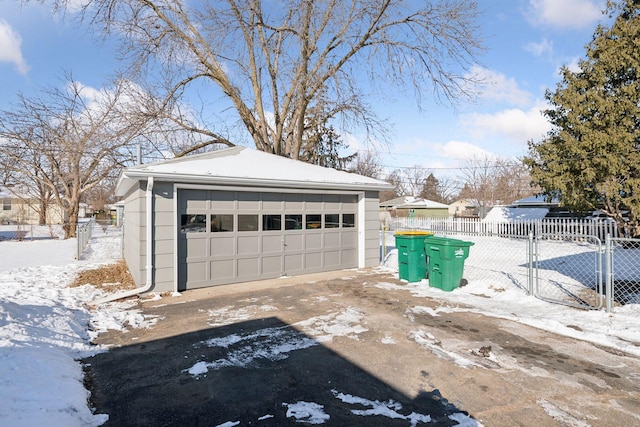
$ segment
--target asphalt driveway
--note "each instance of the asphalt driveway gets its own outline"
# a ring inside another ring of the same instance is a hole
[[[110,346],[111,350],[84,360],[87,383],[96,412],[110,415],[106,425],[121,426],[236,426],[275,426],[309,424],[344,426],[482,425],[489,426],[601,426],[640,424],[640,361],[634,357],[511,322],[468,312],[433,312],[442,303],[379,285],[385,283],[403,284],[392,273],[375,269],[330,273],[188,291],[179,296],[140,302],[144,314],[158,320],[152,328],[100,334],[96,343]]]

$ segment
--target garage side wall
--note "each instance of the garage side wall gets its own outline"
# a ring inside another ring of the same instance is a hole
[[[380,236],[379,231],[380,227],[379,208],[379,192],[375,191],[367,191],[365,194],[365,261],[365,267],[372,267],[380,265]]]
[[[153,241],[153,246],[154,286],[150,291],[157,292],[169,292],[174,290],[174,235],[175,231],[174,218],[173,183],[165,182],[156,182],[153,189],[154,218]]]
[[[145,192],[146,182],[138,182],[137,186],[132,188],[128,194],[124,197],[124,214],[123,218],[124,234],[124,244],[123,251],[124,259],[137,287],[142,287],[145,283],[145,254],[144,252],[146,245],[144,228],[145,224]]]

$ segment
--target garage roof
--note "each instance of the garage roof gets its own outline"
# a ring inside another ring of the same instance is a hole
[[[124,170],[118,181],[117,194],[122,197],[138,180],[145,180],[149,177],[162,181],[201,184],[219,184],[261,187],[275,187],[309,189],[366,190],[387,190],[393,188],[389,183],[360,175],[323,167],[244,147],[233,147],[203,154],[184,157],[130,167]]]

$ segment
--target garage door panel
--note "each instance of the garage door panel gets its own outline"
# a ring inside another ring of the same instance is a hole
[[[237,254],[239,255],[260,254],[260,237],[256,235],[257,236],[237,236]]]
[[[189,198],[181,198],[180,205],[180,210],[203,209],[207,209],[209,200],[208,191],[204,190],[193,190],[189,192]]]
[[[235,245],[236,239],[233,235],[229,235],[231,236],[218,237],[210,239],[211,243],[210,248],[210,252],[211,256],[224,256],[235,255]]]
[[[238,211],[253,210],[255,211],[260,209],[260,193],[250,192],[247,193],[243,192],[238,192],[237,195]]]
[[[321,249],[322,247],[322,234],[319,233],[321,232],[315,232],[311,233],[307,233],[305,236],[305,249],[308,250]]]
[[[304,267],[303,260],[303,254],[289,254],[284,256],[284,273],[289,274],[293,274],[291,273],[303,271]]]
[[[215,210],[235,210],[236,206],[236,196],[234,192],[218,191],[211,191],[210,209]]]
[[[235,260],[231,259],[227,259],[225,260],[215,260],[210,262],[211,279],[214,280],[227,279],[234,278],[236,273],[234,268]]]
[[[310,253],[308,252],[304,254],[305,265],[304,263],[306,269],[314,270],[321,269],[323,265],[322,260],[322,252],[312,252]]]
[[[250,258],[241,258],[237,260],[237,275],[242,278],[258,276],[260,275],[260,259],[256,257],[252,257]]]
[[[279,234],[268,235],[266,234],[262,236],[262,242],[261,249],[263,253],[268,253],[281,252],[283,247],[282,242],[282,236]]]
[[[281,211],[283,208],[283,198],[282,194],[278,193],[262,193],[262,210],[265,211],[269,210],[276,211]]]
[[[334,251],[325,251],[324,254],[324,267],[335,267],[340,265],[340,250],[336,250]]]
[[[207,270],[207,261],[203,260],[198,262],[194,261],[189,261],[186,265],[186,276],[187,283],[193,282],[204,281],[208,279]]]
[[[340,233],[338,232],[328,232],[324,234],[324,247],[327,248],[338,248],[341,246],[340,237]]]
[[[343,249],[341,252],[341,262],[342,264],[346,264],[357,265],[358,259],[358,255],[357,248],[353,248],[355,249]]]
[[[285,234],[284,240],[285,244],[284,251],[299,251],[303,250],[304,246],[304,236],[301,234]]]
[[[343,231],[341,235],[341,243],[342,247],[357,247],[358,239],[358,237],[357,232],[353,231]]]
[[[304,206],[304,200],[303,195],[299,194],[285,194],[284,201],[284,210],[287,212],[303,212]]]
[[[282,274],[282,256],[264,256],[262,259],[262,269],[261,274]]]
[[[207,251],[207,247],[208,239],[199,238],[197,239],[186,239],[187,256],[190,258],[195,257],[205,257],[209,255]]]
[[[346,212],[350,212],[354,213],[357,211],[356,206],[358,200],[358,196],[354,195],[342,195],[341,194],[340,199],[343,204],[343,211]],[[345,205],[349,205],[350,206],[345,206]]]
[[[340,212],[341,205],[340,200],[340,196],[328,195],[330,196],[324,196],[323,200],[324,202],[324,210],[329,213]]]

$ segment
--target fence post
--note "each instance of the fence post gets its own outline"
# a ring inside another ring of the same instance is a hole
[[[534,251],[534,233],[530,230],[528,241],[529,239],[528,250],[528,262],[529,266],[528,271],[528,280],[529,288],[527,294],[529,296],[533,295],[534,269],[534,265],[533,263],[534,257],[533,258]]]
[[[79,224],[77,222],[76,225],[76,238],[77,242],[76,255],[76,259],[78,260],[80,259],[81,251],[81,243],[80,232],[81,228]]]
[[[614,296],[613,293],[613,270],[612,272],[613,264],[613,253],[612,242],[610,233],[607,233],[605,239],[605,269],[606,273],[605,286],[605,298],[606,312],[610,313],[612,310]]]

